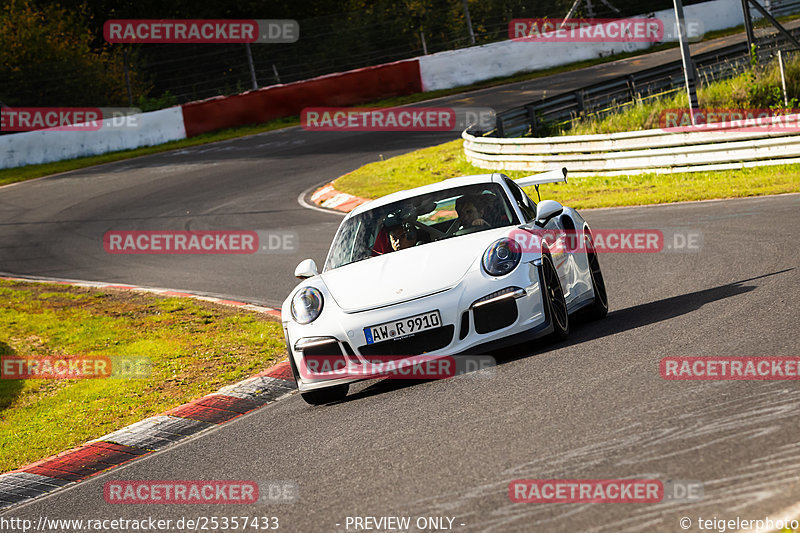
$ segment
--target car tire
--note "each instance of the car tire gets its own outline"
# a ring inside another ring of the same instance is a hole
[[[569,315],[562,287],[561,287],[557,272],[549,254],[542,255],[542,267],[541,269],[542,277],[543,299],[545,303],[547,316],[553,326],[553,331],[550,337],[555,340],[565,340],[569,335]]]
[[[598,258],[591,234],[587,230],[585,239],[587,250],[587,257],[590,273],[594,298],[592,303],[588,308],[588,316],[595,320],[604,318],[608,313],[608,304],[607,293],[603,277]]]
[[[346,396],[349,390],[349,384],[343,384],[306,392],[301,392],[301,396],[305,402],[311,405],[325,405],[343,400]]]

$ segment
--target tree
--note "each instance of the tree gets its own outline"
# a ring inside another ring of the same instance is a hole
[[[90,28],[90,18],[85,9],[67,10],[58,5],[49,5],[46,11],[40,10],[28,0],[10,0],[0,12],[0,98],[6,105],[32,107],[59,106],[127,106],[127,97],[121,48],[112,49],[109,45],[92,46],[96,39]],[[131,81],[135,97],[147,93],[148,87],[131,68]]]

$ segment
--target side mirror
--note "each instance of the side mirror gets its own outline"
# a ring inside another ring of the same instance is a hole
[[[537,204],[536,213],[536,225],[545,226],[549,220],[556,216],[560,215],[563,211],[563,206],[559,203],[553,200],[543,200]]]
[[[294,274],[296,278],[302,279],[306,279],[318,275],[318,271],[316,263],[313,259],[306,259],[301,262],[297,266]]]

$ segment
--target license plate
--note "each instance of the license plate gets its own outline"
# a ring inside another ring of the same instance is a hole
[[[439,311],[432,311],[421,314],[394,321],[389,322],[375,326],[364,328],[367,344],[371,344],[409,335],[435,328],[442,326]]]

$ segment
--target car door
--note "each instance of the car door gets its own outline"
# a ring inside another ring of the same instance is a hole
[[[548,239],[550,243],[549,251],[561,283],[567,305],[571,303],[578,294],[573,289],[579,279],[577,275],[578,271],[575,261],[576,254],[572,250],[573,246],[566,233],[561,216],[556,216],[549,220],[543,228],[554,238]],[[514,200],[526,218],[525,223],[532,226],[535,219],[536,209],[536,204],[512,179],[504,178]]]

